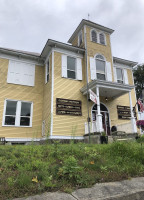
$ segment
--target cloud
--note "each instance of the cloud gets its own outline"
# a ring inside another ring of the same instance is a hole
[[[144,50],[144,41],[143,37],[144,33],[144,26],[143,22],[144,16],[144,4],[143,0],[116,0],[96,0],[98,1],[92,0],[52,0],[27,0],[23,1],[15,0],[0,0],[0,46],[17,49],[21,49],[29,51],[41,52],[48,38],[49,38],[64,42],[67,42],[69,38],[83,18],[87,19],[89,12],[90,16],[90,20],[108,27],[114,29],[115,31],[111,36],[111,40],[113,52],[113,56],[115,56],[140,62],[144,62],[144,58],[143,54]]]

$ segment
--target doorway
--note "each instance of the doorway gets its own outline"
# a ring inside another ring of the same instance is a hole
[[[110,135],[110,123],[109,116],[109,112],[107,108],[104,104],[101,103],[100,106],[100,112],[102,116],[102,122],[103,128],[106,133],[106,135]],[[95,104],[94,106],[93,104],[92,111],[92,120],[93,122],[96,121],[97,109],[97,104]]]

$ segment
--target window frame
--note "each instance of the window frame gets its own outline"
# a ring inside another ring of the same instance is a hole
[[[78,35],[78,46],[80,46],[83,42],[83,35],[82,30],[81,30]],[[81,35],[81,39],[80,41],[80,37]],[[81,44],[80,42],[81,40]]]
[[[99,44],[107,46],[106,45],[106,36],[104,32],[96,30],[97,29],[91,29],[90,32],[90,36],[91,42],[92,42]],[[97,42],[93,41],[92,38],[92,31],[95,31],[97,38]],[[103,34],[104,38],[104,44],[100,43],[100,34]]]
[[[92,29],[91,32],[91,41],[95,43],[98,43],[98,34],[96,30],[94,29]],[[92,37],[93,39],[92,34],[92,32],[95,32],[96,36],[96,41],[93,41]]]
[[[45,80],[46,78],[45,83],[45,84],[49,82],[50,78],[50,60],[49,58],[47,62],[46,61],[46,65],[45,70],[46,68],[45,72],[46,74],[45,75]],[[48,76],[49,78],[47,78]]]
[[[96,79],[106,81],[106,61],[104,56],[100,54],[97,54],[95,57],[95,61],[96,71]],[[97,60],[105,62],[104,63],[104,73],[102,73],[98,70],[97,69],[97,63],[96,62]],[[100,74],[105,75],[105,79],[99,79],[97,78],[97,74]],[[97,58],[96,57],[99,55],[103,57],[103,59]]]
[[[115,67],[116,69],[116,75],[117,83],[125,84],[124,83],[124,70],[123,69],[119,67]],[[122,72],[122,80],[118,79],[117,74],[117,69],[120,69]],[[118,81],[122,81],[123,82],[118,82]]]
[[[104,33],[103,32],[99,32],[99,44],[104,45],[106,45],[106,38]],[[104,44],[100,42],[100,34],[103,34],[104,38]]]
[[[67,63],[68,61],[68,57],[75,59],[75,70],[69,70],[68,68],[68,64],[67,67],[67,79],[76,80],[77,80],[77,59],[75,57],[67,55]],[[73,78],[69,78],[68,75],[68,71],[76,72],[75,73],[75,79]]]
[[[33,102],[29,101],[16,100],[10,99],[5,99],[4,103],[3,118],[2,122],[2,126],[11,127],[23,127],[28,128],[32,127],[32,123],[33,111]],[[15,125],[5,125],[5,116],[7,116],[6,113],[7,101],[12,101],[17,102],[16,109],[15,121]],[[30,118],[29,116],[30,120],[30,125],[28,126],[20,126],[21,110],[22,103],[29,103],[31,104],[30,113]]]

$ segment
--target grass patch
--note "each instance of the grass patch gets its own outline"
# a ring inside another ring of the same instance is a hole
[[[138,176],[144,176],[144,151],[140,144],[134,142],[132,143],[126,143],[121,142],[105,145],[90,145],[81,143],[75,144],[58,144],[60,143],[42,145],[22,146],[0,146],[0,200],[9,199],[37,194],[47,191],[55,191],[59,190],[71,193],[75,189],[85,187],[89,187],[96,183],[101,182],[116,181]]]

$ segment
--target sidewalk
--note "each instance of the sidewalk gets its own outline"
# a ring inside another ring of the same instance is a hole
[[[47,192],[40,195],[33,196],[25,198],[18,198],[13,200],[144,200],[144,177],[139,177],[141,178],[132,178],[131,180],[127,180],[118,182],[113,182],[96,184],[91,188],[78,189],[71,194],[64,193],[58,192]]]

